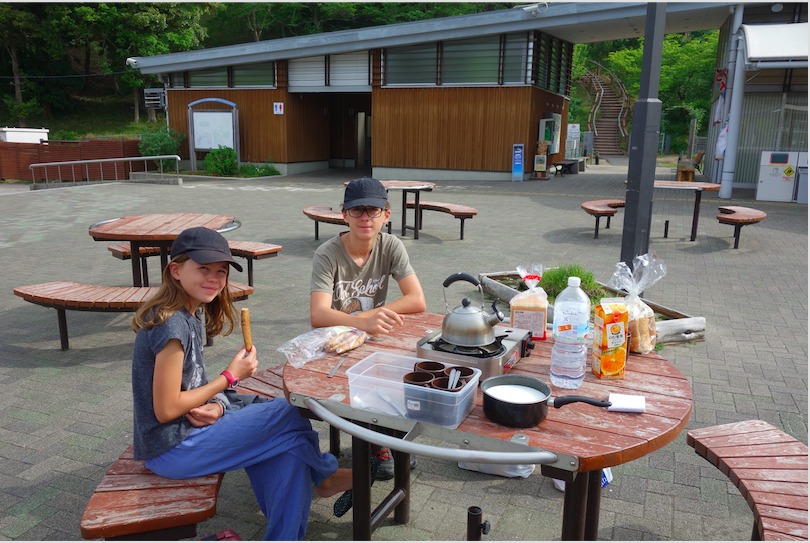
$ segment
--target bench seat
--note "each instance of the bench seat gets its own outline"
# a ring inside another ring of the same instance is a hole
[[[734,236],[735,238],[734,249],[738,249],[741,228],[746,225],[756,223],[763,220],[767,217],[766,213],[755,209],[739,206],[719,206],[720,214],[716,217],[721,224],[727,224],[735,226]]]
[[[687,444],[693,447],[697,453],[722,471],[739,490],[754,514],[754,525],[751,540],[808,540],[808,449],[806,445],[766,422],[758,420],[750,420],[688,431]]]
[[[564,178],[564,171],[566,171],[570,174],[578,174],[579,170],[579,161],[575,159],[567,159],[552,163],[552,166],[556,167],[555,176],[558,172]]]
[[[253,260],[259,260],[276,256],[282,250],[282,246],[271,244],[258,242],[234,241],[228,241],[231,255],[247,259],[248,276],[248,285],[253,287]],[[149,286],[148,280],[147,257],[154,256],[160,255],[160,248],[156,247],[145,247],[141,246],[139,249],[144,286]],[[127,260],[131,258],[131,247],[129,243],[124,243],[108,246],[108,249],[114,257],[123,260]]]
[[[590,201],[581,204],[581,208],[589,214],[596,218],[594,238],[598,239],[599,223],[601,217],[607,217],[607,223],[605,228],[609,230],[611,217],[616,213],[619,208],[623,208],[625,206],[625,202],[621,200],[609,199],[604,200]]]
[[[62,350],[68,350],[69,346],[65,310],[74,310],[108,312],[133,312],[158,291],[159,287],[109,287],[90,285],[66,281],[59,281],[14,288],[14,293],[26,301],[46,307],[51,307],[57,310],[60,337]],[[229,291],[234,301],[243,300],[253,293],[253,287],[229,281]]]
[[[303,210],[304,214],[315,222],[315,240],[319,240],[319,223],[323,222],[324,223],[342,225],[347,225],[343,218],[342,212],[333,211],[332,207],[318,206],[306,206]],[[391,234],[392,230],[392,226],[390,220],[387,223],[388,233]]]
[[[420,227],[423,223],[422,218],[422,212],[425,210],[442,212],[452,215],[461,221],[460,228],[460,239],[464,240],[464,220],[474,218],[477,214],[477,210],[471,207],[467,206],[449,203],[426,201],[420,201],[419,208],[419,221]],[[408,201],[406,204],[407,208],[412,209],[416,206],[414,201]]]

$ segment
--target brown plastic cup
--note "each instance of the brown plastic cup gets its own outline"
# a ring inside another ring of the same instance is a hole
[[[446,367],[444,371],[444,375],[450,377],[451,370],[455,369],[460,371],[460,378],[466,382],[472,378],[475,373],[473,369],[465,366],[455,366],[451,367]]]
[[[436,377],[440,377],[444,375],[445,365],[439,362],[433,361],[419,361],[414,366],[414,371],[419,372],[428,372],[432,374]]]
[[[430,382],[430,386],[435,389],[440,390],[452,392],[459,392],[463,388],[465,383],[460,380],[457,384],[455,388],[451,389],[449,387],[449,377],[444,376],[442,377],[438,377],[434,379]]]
[[[417,371],[406,374],[403,378],[403,383],[409,384],[425,387],[429,387],[429,383],[436,377],[432,373],[421,371]]]

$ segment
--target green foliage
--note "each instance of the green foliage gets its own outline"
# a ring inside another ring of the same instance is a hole
[[[142,156],[150,156],[178,154],[181,142],[185,139],[185,135],[172,129],[158,128],[147,132],[141,135],[141,140],[139,147]],[[164,172],[174,170],[176,161],[172,159],[165,159],[157,161],[159,168],[162,162],[162,168]]]
[[[18,103],[16,99],[8,96],[3,98],[3,101],[12,119],[25,119],[37,115],[42,112],[42,110],[36,97],[22,103]]]
[[[49,139],[53,140],[74,141],[81,139],[81,135],[77,132],[68,130],[58,130],[50,134]]]
[[[241,166],[239,170],[240,177],[256,177],[282,175],[272,164],[272,158],[268,159],[268,164],[262,164],[251,162],[246,163]]]
[[[581,266],[576,264],[560,264],[557,268],[545,269],[539,286],[545,290],[550,300],[555,299],[558,294],[567,287],[568,277],[575,276],[580,277],[581,281],[581,287],[590,298],[592,307],[596,305],[600,302],[601,298],[607,296],[608,292],[601,287],[595,280],[592,273]]]
[[[233,148],[220,146],[216,149],[212,150],[207,154],[205,159],[206,171],[216,176],[233,176],[237,174],[238,170],[238,159]]]

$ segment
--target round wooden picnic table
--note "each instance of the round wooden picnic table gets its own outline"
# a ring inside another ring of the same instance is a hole
[[[193,213],[167,213],[165,214],[156,214],[134,215],[103,221],[90,226],[89,233],[96,241],[130,241],[133,279],[133,286],[139,287],[144,284],[142,276],[139,254],[139,247],[159,247],[161,251],[161,270],[168,264],[168,252],[174,239],[184,230],[194,227],[205,227],[221,232],[231,231],[242,225],[233,216]]]
[[[494,451],[546,450],[556,454],[559,459],[554,463],[540,466],[542,474],[566,481],[562,531],[562,540],[595,539],[597,534],[602,469],[640,458],[672,442],[686,426],[692,409],[692,389],[685,376],[661,356],[651,353],[646,355],[629,354],[623,380],[601,380],[587,370],[582,387],[573,392],[552,386],[552,396],[581,395],[607,400],[610,393],[641,395],[646,398],[646,413],[615,412],[583,403],[573,403],[558,409],[550,408],[545,420],[533,428],[510,428],[493,423],[483,414],[483,393],[478,389],[475,408],[455,430],[419,422],[418,432],[425,437],[438,439],[466,448]],[[414,437],[417,421],[382,414],[351,406],[351,394],[346,370],[373,353],[382,351],[416,358],[416,343],[431,331],[441,327],[444,314],[426,313],[402,316],[406,323],[388,335],[371,337],[361,346],[343,355],[328,355],[297,369],[288,363],[284,368],[283,381],[285,393],[292,404],[306,409],[306,398],[315,399],[332,413],[346,419],[375,424]],[[530,356],[523,358],[509,372],[532,376],[550,384],[550,358],[553,339],[545,341],[537,340]],[[370,539],[372,521],[363,513],[371,510],[366,502],[354,514],[354,539]],[[368,474],[356,468],[354,490],[355,507],[369,495],[362,490],[368,485]],[[359,438],[353,438],[354,458],[367,458]],[[407,522],[407,506],[399,505],[395,511],[398,521]],[[526,436],[522,450],[514,443],[517,433]],[[409,470],[406,453],[399,469]],[[331,379],[328,374],[341,362],[339,369]]]

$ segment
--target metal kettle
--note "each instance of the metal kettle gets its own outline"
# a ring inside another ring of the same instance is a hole
[[[445,302],[447,313],[443,319],[441,336],[444,341],[463,347],[478,347],[487,345],[495,341],[494,325],[504,320],[504,315],[497,307],[497,300],[493,302],[491,315],[484,311],[484,298],[481,284],[474,276],[464,273],[457,273],[450,276],[443,282]],[[469,298],[463,298],[462,305],[450,310],[446,298],[446,289],[450,284],[461,280],[466,281],[478,287],[482,299],[481,308],[474,306]]]

